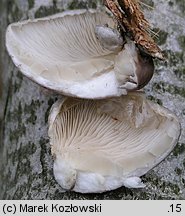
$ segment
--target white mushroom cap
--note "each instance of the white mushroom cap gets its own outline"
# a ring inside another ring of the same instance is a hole
[[[53,105],[49,118],[49,134],[52,151],[54,158],[54,175],[58,183],[66,190],[72,190],[83,193],[94,193],[108,191],[122,186],[139,188],[144,186],[139,177],[143,175],[163,160],[172,150],[176,144],[180,133],[180,126],[176,116],[166,109],[146,99],[142,93],[136,92],[117,98],[107,99],[95,101],[93,100],[73,99],[67,98],[60,100]]]
[[[153,73],[153,64],[151,60],[143,61],[138,51],[133,43],[129,42],[122,50],[118,49],[115,43],[118,43],[118,48],[122,47],[123,40],[116,31],[109,31],[116,28],[116,23],[105,13],[92,10],[74,10],[39,19],[29,20],[11,24],[8,28],[6,34],[6,43],[7,49],[13,61],[22,73],[39,84],[45,87],[66,95],[85,98],[102,98],[127,94],[127,91],[143,87],[151,78]],[[106,39],[107,31],[109,36],[117,38],[110,40],[113,44],[107,47],[107,41],[101,41]],[[107,25],[111,28],[100,27]],[[104,35],[104,28],[106,32]]]

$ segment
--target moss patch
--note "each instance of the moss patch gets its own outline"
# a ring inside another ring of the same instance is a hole
[[[42,6],[37,10],[35,14],[35,18],[39,18],[55,14],[56,13],[60,12],[60,10],[54,5],[50,7]]]
[[[154,195],[156,196],[155,199],[171,199],[175,199],[175,197],[173,198],[169,195],[172,194],[174,194],[178,196],[179,196],[180,189],[178,185],[174,183],[164,181],[164,180],[158,178],[158,176],[153,173],[150,175],[146,175],[144,179],[146,180],[144,181],[148,181],[150,182],[155,186],[157,186],[158,194]],[[168,194],[168,196],[164,195],[167,194]]]
[[[152,88],[154,89],[152,90],[155,90],[161,93],[168,92],[171,94],[175,95],[179,95],[185,98],[185,88],[181,87],[178,87],[165,82],[161,82],[163,81],[156,83],[154,83]]]
[[[178,68],[174,70],[174,72],[177,78],[178,78],[183,81],[185,80],[185,66],[178,66],[180,67],[176,67]]]
[[[173,151],[173,155],[177,157],[179,155],[185,153],[185,144],[183,143],[178,143],[174,149]]]
[[[168,2],[169,6],[173,7],[174,3],[173,1],[170,1]]]
[[[8,20],[7,18],[8,24],[9,24],[15,21],[19,21],[22,17],[22,13],[18,7],[15,0],[7,0],[7,13],[12,15],[8,16]]]
[[[162,106],[163,105],[161,100],[150,95],[150,96],[147,97],[148,99]]]
[[[10,142],[18,142],[19,138],[26,134],[26,128],[24,124],[19,123],[17,127],[13,130],[10,130],[10,135],[9,136]]]
[[[51,153],[47,151],[49,151],[48,149],[50,148],[47,148],[47,144],[49,144],[49,139],[41,138],[39,142],[41,149],[40,157],[40,161],[42,166],[42,179],[43,185],[48,185],[49,183],[48,179],[49,175],[51,175],[52,170],[50,169],[49,168],[46,162],[45,156]]]
[[[22,73],[21,73],[19,70],[16,74],[15,71],[13,72],[12,70],[12,77],[15,72],[16,79],[17,78],[15,82],[13,83],[14,89],[14,93],[18,92],[20,89],[22,85],[23,77]]]
[[[34,0],[28,0],[28,5],[29,9],[32,9],[34,6],[34,2],[35,4]]]
[[[176,66],[178,64],[183,64],[185,59],[184,58],[183,52],[173,52],[170,50],[166,50],[166,53],[165,51],[168,61],[168,66],[171,67]]]
[[[165,44],[168,36],[168,33],[164,31],[159,29],[160,28],[154,28],[153,30],[156,34],[157,32],[158,37],[156,41],[158,45],[162,45]]]
[[[180,10],[181,10],[182,14],[185,15],[185,4],[184,0],[175,0],[176,4],[178,5]]]
[[[178,42],[181,48],[185,51],[185,35],[182,35],[178,37]]]
[[[24,113],[29,115],[29,116],[26,121],[26,123],[30,123],[34,125],[36,123],[37,117],[36,112],[39,107],[40,107],[41,103],[39,100],[32,100],[31,104],[27,105],[27,103],[24,108]]]
[[[175,172],[178,174],[176,175],[181,175],[182,174],[182,170],[181,169],[177,167],[175,170]]]
[[[75,0],[73,1],[68,4],[68,8],[69,10],[80,9],[97,8],[97,0],[87,1],[82,1],[84,0],[78,1]]]

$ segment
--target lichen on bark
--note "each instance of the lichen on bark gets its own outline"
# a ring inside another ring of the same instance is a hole
[[[46,0],[42,1],[36,0],[3,0],[0,5],[1,27],[0,47],[2,51],[0,65],[1,75],[0,102],[1,100],[0,119],[1,130],[0,151],[0,156],[2,159],[0,165],[0,198],[3,199],[185,199],[185,112],[184,103],[185,91],[184,87],[185,67],[184,41],[185,35],[184,21],[185,15],[182,9],[183,0],[144,0],[147,3],[155,9],[151,10],[144,7],[146,16],[150,21],[154,30],[162,30],[159,33],[159,44],[166,53],[167,58],[167,62],[155,61],[156,71],[152,80],[145,89],[147,96],[151,99],[173,111],[178,117],[181,123],[182,129],[182,133],[178,144],[170,155],[160,164],[142,178],[147,187],[143,189],[128,189],[123,187],[116,190],[101,194],[80,194],[72,192],[64,192],[54,179],[52,171],[53,160],[52,159],[47,131],[48,127],[47,122],[48,115],[51,105],[61,96],[46,90],[21,75],[8,56],[5,51],[4,38],[5,30],[8,23],[29,18],[40,17],[63,11],[69,9],[96,7],[101,7],[101,0],[88,1],[76,0]]]

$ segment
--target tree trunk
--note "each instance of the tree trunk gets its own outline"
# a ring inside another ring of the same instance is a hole
[[[156,61],[156,72],[151,82],[145,89],[149,98],[161,104],[177,114],[182,126],[182,133],[178,144],[172,153],[159,165],[142,178],[147,186],[143,189],[127,189],[123,187],[113,191],[101,194],[86,194],[84,195],[72,192],[63,192],[61,188],[56,182],[53,176],[52,169],[53,162],[50,150],[50,146],[47,134],[48,127],[47,122],[48,114],[51,106],[54,102],[60,96],[45,90],[22,75],[14,65],[6,53],[4,41],[6,26],[10,23],[28,18],[41,17],[65,10],[69,9],[101,7],[101,1],[95,0],[90,1],[78,0],[1,0],[0,7],[0,18],[1,22],[0,39],[0,117],[0,156],[1,160],[0,165],[0,199],[185,199],[185,109],[184,105],[185,95],[185,53],[185,30],[184,26],[185,10],[184,0],[148,0],[142,1],[155,8],[152,10],[145,8],[146,15],[152,24],[155,31],[160,30],[159,34],[158,43],[166,52],[168,61],[164,62]]]

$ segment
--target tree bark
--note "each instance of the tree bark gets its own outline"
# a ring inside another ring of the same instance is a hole
[[[127,189],[123,187],[116,190],[101,194],[80,194],[72,192],[63,192],[61,188],[54,179],[52,169],[53,161],[50,150],[50,146],[47,133],[48,126],[47,123],[48,114],[51,106],[58,97],[62,97],[44,89],[23,76],[13,64],[6,52],[4,40],[6,27],[10,23],[29,18],[40,17],[53,14],[67,9],[90,8],[102,7],[101,1],[95,0],[90,1],[78,0],[1,0],[0,7],[0,18],[1,22],[0,39],[0,128],[0,199],[185,199],[185,109],[184,105],[185,95],[185,52],[185,30],[184,26],[185,10],[185,6],[182,0],[148,0],[142,1],[153,7],[153,11],[145,8],[145,14],[150,21],[155,31],[160,30],[159,34],[158,43],[166,52],[167,60],[166,62],[155,61],[156,72],[151,82],[145,89],[147,96],[151,99],[173,111],[179,118],[182,128],[182,132],[178,144],[173,151],[164,161],[151,171],[141,178],[146,185],[145,189]]]

